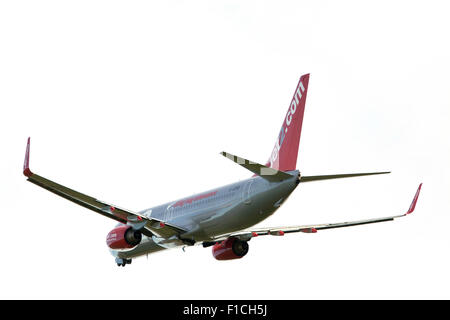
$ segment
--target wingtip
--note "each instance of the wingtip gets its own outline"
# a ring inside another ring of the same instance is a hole
[[[30,145],[30,137],[28,137],[27,141],[27,145],[26,150],[24,163],[23,168],[23,174],[28,177],[29,177],[33,174],[30,169],[29,167],[29,163]]]
[[[224,151],[223,151],[219,153],[221,154],[219,155],[221,155],[232,160],[236,158],[235,157],[234,155]]]
[[[410,214],[414,211],[421,189],[423,183],[420,183],[415,195],[411,204],[407,212],[406,211],[406,215],[409,214]]]

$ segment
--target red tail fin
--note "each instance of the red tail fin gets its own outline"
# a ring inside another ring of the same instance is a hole
[[[299,144],[302,126],[306,98],[309,80],[309,74],[305,74],[300,79],[283,123],[275,145],[268,162],[266,166],[282,171],[295,170],[296,166]]]

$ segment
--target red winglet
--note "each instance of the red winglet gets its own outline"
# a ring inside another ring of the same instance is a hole
[[[23,168],[23,174],[28,177],[29,177],[33,174],[30,169],[29,166],[29,162],[30,144],[30,138],[29,136],[27,143],[25,158]]]
[[[409,214],[413,212],[415,208],[420,192],[422,184],[421,182],[418,188],[411,204],[407,212],[405,213],[408,214]]]
[[[257,237],[258,235],[258,233],[254,232],[252,232],[252,237]]]

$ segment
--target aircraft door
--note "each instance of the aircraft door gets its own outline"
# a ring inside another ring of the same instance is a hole
[[[173,217],[174,209],[171,204],[170,206],[167,207],[165,214],[165,219],[163,220],[168,221],[173,219]]]
[[[253,182],[253,180],[251,180],[247,182],[243,189],[243,200],[244,204],[248,205],[251,204],[251,189]]]

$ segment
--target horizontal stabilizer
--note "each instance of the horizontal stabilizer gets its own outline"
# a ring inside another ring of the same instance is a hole
[[[388,174],[391,172],[373,172],[369,173],[363,173],[343,174],[329,175],[309,176],[302,176],[300,180],[300,183],[324,180],[335,179],[346,178],[363,176],[374,175],[384,174]]]
[[[271,182],[279,182],[284,180],[291,179],[293,176],[287,173],[265,166],[239,157],[226,152],[221,152],[222,155],[252,172]]]

